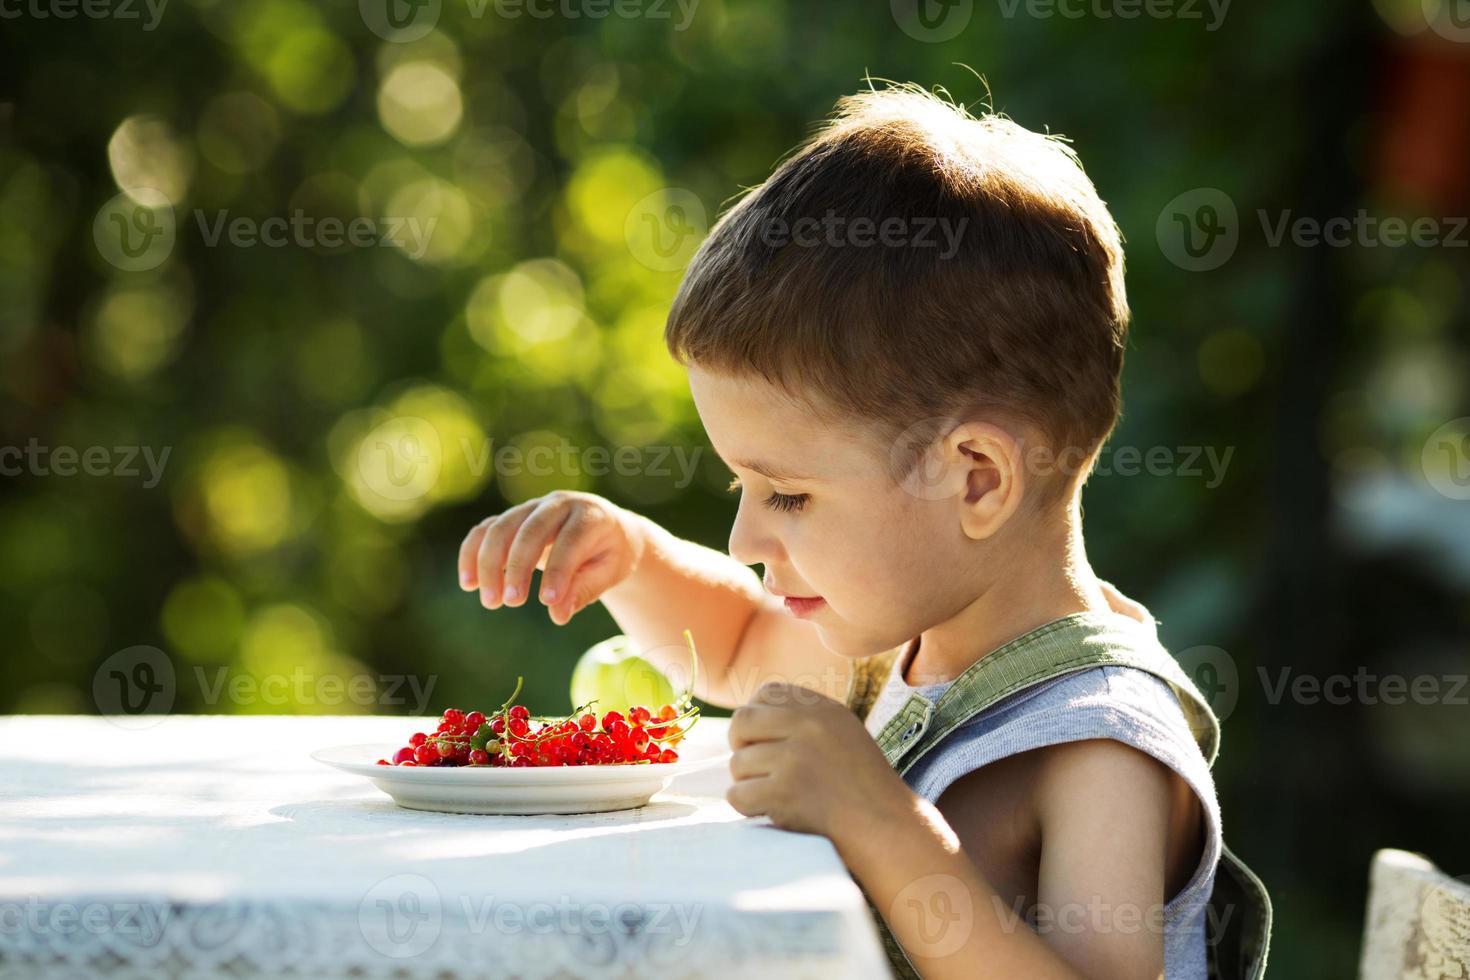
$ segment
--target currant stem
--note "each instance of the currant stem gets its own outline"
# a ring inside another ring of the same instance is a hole
[[[508,711],[522,687],[523,677],[518,676],[517,683],[510,697],[502,705],[497,713],[500,717],[502,722],[502,732],[505,736],[510,734],[510,722]],[[503,760],[510,762],[512,758],[509,748],[509,739],[502,738],[499,743],[499,754]]]
[[[541,721],[558,722],[570,720],[576,720],[594,704],[598,703],[600,699],[594,698],[582,705],[575,707],[569,716],[557,716],[549,715],[545,716],[535,715],[530,718]]]
[[[683,713],[666,720],[652,718],[642,726],[645,730],[652,727],[666,728],[673,726],[686,719],[699,719],[701,709],[696,706]],[[686,732],[690,729],[686,728],[682,731]],[[692,723],[688,728],[692,728]]]
[[[678,700],[686,703],[692,702],[695,685],[697,679],[698,659],[691,630],[686,628],[683,633],[691,655],[691,672],[689,684],[685,691],[680,695]]]
[[[502,705],[499,711],[504,712],[513,704],[523,685],[523,676],[518,676],[516,685],[510,697]]]

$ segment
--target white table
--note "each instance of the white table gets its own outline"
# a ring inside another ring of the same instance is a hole
[[[96,717],[33,716],[0,718],[0,980],[40,977],[378,977],[720,977],[882,977],[889,971],[862,895],[825,838],[780,831],[764,819],[743,818],[725,802],[726,766],[682,777],[642,809],[604,814],[500,817],[438,814],[401,810],[367,781],[311,761],[309,751],[335,744],[403,741],[423,719],[168,716],[145,730],[129,730]],[[727,719],[704,718],[689,739],[725,740]]]

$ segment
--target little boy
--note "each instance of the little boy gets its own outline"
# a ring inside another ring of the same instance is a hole
[[[460,579],[489,609],[526,602],[534,569],[542,569],[539,597],[559,625],[597,598],[653,662],[680,672],[683,629],[691,628],[701,656],[697,696],[733,712],[730,804],[785,829],[828,836],[874,908],[896,973],[948,978],[1260,976],[1269,943],[1269,901],[1258,880],[1224,848],[1211,768],[1219,731],[1209,707],[1160,644],[1145,613],[1097,578],[1084,555],[1080,487],[1120,412],[1119,386],[1128,317],[1119,231],[1068,146],[991,114],[978,118],[917,88],[902,86],[844,98],[831,122],[723,216],[690,264],[666,324],[668,348],[687,368],[693,397],[714,449],[735,474],[740,501],[726,555],[676,538],[651,522],[591,494],[554,492],[479,523],[461,546]]]

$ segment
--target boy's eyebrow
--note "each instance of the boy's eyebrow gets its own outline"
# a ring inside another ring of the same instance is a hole
[[[730,462],[731,466],[750,470],[770,479],[779,480],[811,481],[820,479],[814,476],[783,473],[776,468],[759,460],[751,460],[747,461],[737,460]]]

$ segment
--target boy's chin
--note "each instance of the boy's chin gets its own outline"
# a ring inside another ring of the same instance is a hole
[[[892,648],[895,644],[883,645],[882,641],[871,636],[860,636],[844,630],[817,624],[818,635],[827,650],[846,659],[857,660],[883,653]]]

